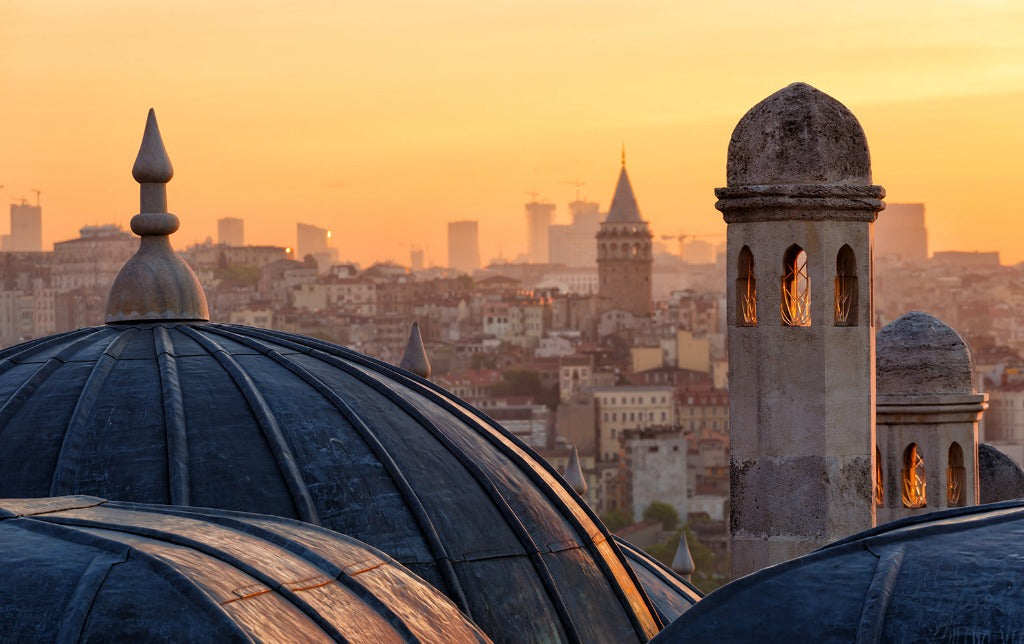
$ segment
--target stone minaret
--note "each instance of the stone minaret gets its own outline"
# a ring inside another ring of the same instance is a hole
[[[872,306],[872,230],[885,190],[871,183],[870,157],[864,132],[854,115],[835,99],[805,84],[795,83],[773,94],[751,109],[736,126],[728,149],[727,187],[715,190],[727,225],[730,397],[732,573],[736,577],[794,557],[874,524],[873,479],[875,446],[874,337]]]
[[[618,309],[627,311],[638,316],[648,315],[652,310],[652,272],[653,264],[651,234],[647,222],[643,221],[625,167],[625,158],[623,153],[622,166],[608,215],[597,233],[599,286],[599,308],[603,311]]]
[[[987,405],[987,395],[975,392],[973,360],[969,347],[957,332],[934,317],[920,312],[910,312],[883,328],[877,338],[877,409],[876,502],[879,523],[945,508],[977,505],[979,501],[978,450],[978,423]]]

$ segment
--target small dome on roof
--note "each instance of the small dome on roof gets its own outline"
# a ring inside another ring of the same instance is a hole
[[[793,83],[764,99],[745,114],[734,129],[728,149],[727,172],[727,186],[826,184],[871,185],[870,158],[865,133],[853,113],[837,100],[805,83]]]
[[[488,642],[486,636],[460,613],[452,602],[383,553],[353,539],[308,524],[275,517],[217,511],[121,503],[81,496],[37,499],[0,499],[0,592],[2,639],[10,641],[344,641],[374,644],[387,641],[456,642]]]
[[[902,316],[885,327],[877,334],[876,346],[877,394],[885,395],[971,394],[975,392],[973,377],[973,359],[970,349],[963,338],[953,329],[929,314],[915,311]]]
[[[658,635],[653,642],[809,641],[870,642],[1004,641],[1017,639],[1024,630],[1024,592],[1019,563],[1024,557],[1024,500],[917,515],[862,532],[809,554],[738,579],[706,597]]]

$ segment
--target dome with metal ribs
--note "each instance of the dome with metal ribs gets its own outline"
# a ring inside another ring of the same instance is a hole
[[[659,620],[603,525],[551,467],[500,426],[427,380],[356,352],[307,337],[249,327],[197,322],[138,322],[86,328],[40,339],[0,351],[0,497],[30,497],[84,494],[126,501],[210,507],[291,517],[345,533],[385,551],[450,597],[495,640],[646,640],[659,629]]]
[[[809,554],[764,569],[730,583],[706,597],[660,633],[654,642],[1017,642],[1024,631],[1024,584],[1020,574],[1024,551],[1024,499],[930,513],[902,519],[848,537]]]
[[[301,522],[275,517],[210,510],[109,502],[99,498],[78,496],[40,499],[0,499],[0,631],[5,641],[122,641],[299,642],[341,641],[377,644],[384,642],[485,642],[488,638],[459,612],[452,602],[383,553],[353,539]]]

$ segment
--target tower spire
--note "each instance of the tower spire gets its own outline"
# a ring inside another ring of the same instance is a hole
[[[179,217],[167,212],[166,184],[173,178],[173,169],[161,137],[154,110],[149,109],[142,142],[131,173],[140,184],[140,213],[135,215],[130,222],[132,231],[142,237],[138,251],[125,265],[115,279],[108,296],[106,311],[106,323],[162,320],[207,321],[209,317],[205,294],[194,272],[171,247],[169,236],[179,229]]]
[[[622,142],[621,149],[621,167],[625,169],[626,161],[625,146]]]

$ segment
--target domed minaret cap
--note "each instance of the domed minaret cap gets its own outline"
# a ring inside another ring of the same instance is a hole
[[[743,116],[733,131],[728,150],[727,187],[716,189],[717,207],[727,223],[784,220],[833,220],[873,222],[884,207],[884,188],[871,184],[870,156],[864,132],[855,116],[840,102],[805,83],[794,83],[760,101]]]
[[[927,313],[913,311],[897,319],[883,328],[878,334],[876,342],[876,390],[879,395],[975,394],[973,356],[967,343],[957,331]]]
[[[424,378],[428,378],[431,372],[431,368],[422,340],[418,322],[413,322],[408,342],[401,360],[399,364],[399,367]]]
[[[173,176],[173,169],[159,131],[154,110],[150,109],[141,146],[132,171],[133,176],[140,184],[140,212],[131,219],[131,230],[142,237],[138,251],[125,265],[115,279],[108,296],[106,311],[106,323],[149,321],[209,321],[209,314],[205,294],[197,277],[188,265],[170,246],[169,236],[179,228],[179,219],[166,211],[166,184]]]
[[[581,466],[578,455],[578,451],[575,445],[573,445],[571,451],[564,475],[566,482],[581,496],[585,494],[588,488]]]
[[[794,83],[769,96],[748,111],[734,129],[728,150],[727,186],[833,184],[871,185],[870,155],[864,131],[853,113],[837,100],[805,83]]]

